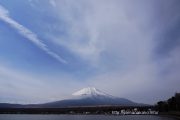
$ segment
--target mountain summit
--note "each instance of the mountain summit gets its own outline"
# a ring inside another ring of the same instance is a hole
[[[99,96],[106,96],[110,97],[111,96],[99,90],[94,87],[86,87],[88,88],[84,88],[72,94],[74,96],[80,96],[78,97],[82,96],[80,97],[86,97]]]

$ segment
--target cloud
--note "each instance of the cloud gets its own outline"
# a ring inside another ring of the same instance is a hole
[[[54,7],[56,7],[56,2],[53,0],[49,0],[49,3]]]
[[[99,64],[103,63],[102,61],[106,59],[114,60],[115,59],[120,59],[124,61],[129,60],[133,57],[138,59],[137,61],[145,59],[149,59],[151,53],[151,49],[153,49],[151,37],[151,31],[144,31],[145,27],[150,27],[150,21],[146,17],[147,15],[139,10],[137,5],[131,8],[128,6],[128,2],[120,1],[109,1],[105,2],[101,1],[84,1],[80,0],[77,2],[69,1],[65,1],[56,1],[58,16],[59,14],[59,18],[63,20],[66,26],[67,36],[59,37],[53,37],[52,41],[67,48],[76,55],[81,57],[82,59],[86,60],[91,64],[95,66],[99,66]],[[107,56],[109,58],[103,58]]]
[[[1,85],[0,87],[1,91],[0,92],[1,96],[0,98],[0,102],[9,102],[16,103],[14,102],[21,103],[30,103],[35,102],[33,103],[44,101],[45,95],[44,96],[43,93],[42,89],[50,90],[49,87],[46,86],[44,82],[38,79],[33,78],[33,76],[32,75],[28,75],[25,73],[17,71],[19,70],[14,70],[11,68],[6,67],[2,65],[0,65],[0,81]],[[48,91],[46,91],[47,93],[46,95],[49,96]]]
[[[84,86],[84,82],[83,84],[79,82],[75,81],[69,75],[61,74],[57,76],[35,75],[31,73],[32,74],[22,71],[18,70],[9,66],[7,66],[0,64],[0,85],[1,83],[0,90],[0,103],[4,102],[29,104],[32,103],[43,103],[47,102],[56,101],[70,97],[72,93],[77,89],[73,87],[75,86],[78,88],[80,88]]]
[[[0,20],[8,24],[13,28],[17,30],[19,34],[20,34],[28,40],[35,44],[38,47],[54,58],[60,62],[65,64],[68,62],[65,60],[57,54],[49,49],[47,45],[44,43],[43,42],[43,41],[38,38],[37,35],[22,25],[17,22],[9,16],[9,14],[8,10],[7,10],[2,6],[0,4]]]
[[[167,60],[161,57],[156,51],[162,44],[158,42],[165,39],[158,39],[168,30],[175,24],[177,24],[179,16],[178,12],[178,8],[175,1],[173,2],[167,3],[163,1],[152,1],[146,2],[142,0],[133,1],[115,0],[105,2],[102,0],[94,0],[88,1],[78,0],[78,2],[62,0],[63,1],[56,1],[57,9],[57,14],[59,15],[59,19],[63,20],[67,27],[66,28],[67,36],[54,37],[51,41],[64,46],[81,58],[88,61],[87,63],[97,68],[100,72],[88,79],[90,86],[95,86],[118,96],[124,96],[140,102],[151,103],[161,98],[165,98],[173,94],[175,89],[180,90],[175,84],[180,82],[178,79],[171,79],[172,75],[177,72],[175,69],[170,69],[167,81],[161,82],[165,75],[161,74],[162,71],[167,69],[175,64],[173,61],[179,59],[174,56],[170,56],[171,60],[168,63],[169,66],[165,68]],[[163,62],[162,66],[159,66],[157,62]],[[169,42],[174,43],[170,37]],[[163,48],[165,52],[167,48]],[[180,79],[180,76],[176,77]],[[143,96],[147,96],[144,99]],[[175,8],[171,6],[176,6]]]

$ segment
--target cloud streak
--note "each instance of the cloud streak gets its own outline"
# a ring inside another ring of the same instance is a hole
[[[46,44],[44,43],[43,42],[43,41],[38,38],[37,35],[27,28],[20,24],[9,16],[9,14],[8,10],[4,8],[4,7],[0,5],[0,20],[8,24],[13,28],[18,31],[18,33],[24,37],[28,40],[35,44],[38,47],[44,51],[49,55],[51,56],[60,62],[64,64],[67,64],[67,61],[61,57],[56,53],[50,50]]]

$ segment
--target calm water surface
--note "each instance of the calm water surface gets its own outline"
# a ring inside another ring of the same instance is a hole
[[[117,116],[113,116],[97,115],[0,115],[0,120],[176,120],[176,119],[164,117],[157,116],[143,115],[137,115]]]

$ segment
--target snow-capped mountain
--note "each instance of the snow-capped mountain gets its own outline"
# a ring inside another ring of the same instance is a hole
[[[105,93],[106,92],[103,92],[93,87],[86,87],[88,88],[84,88],[72,94],[74,97],[80,98],[95,97],[114,97],[110,95]]]
[[[124,98],[115,97],[99,90],[93,87],[86,87],[88,88],[84,88],[72,94],[74,96],[70,99],[68,99],[54,102],[43,104],[40,106],[47,107],[67,107],[84,106],[106,106],[113,105],[130,106],[135,106],[140,105],[136,103]]]
[[[52,102],[47,103],[43,104],[39,104],[23,105],[4,104],[0,104],[0,108],[2,105],[3,107],[10,106],[14,108],[20,107],[31,108],[31,107],[36,108],[56,108],[73,107],[90,106],[125,106],[142,106],[145,104],[140,104],[136,103],[124,98],[115,97],[99,90],[93,87],[87,87],[89,88],[84,88],[72,94],[72,97],[69,99]]]

